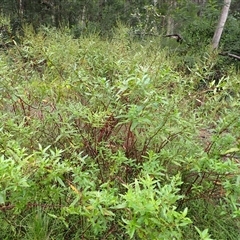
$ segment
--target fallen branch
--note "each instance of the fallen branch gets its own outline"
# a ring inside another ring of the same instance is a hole
[[[219,53],[219,55],[232,57],[238,60],[240,60],[240,56],[230,53]]]

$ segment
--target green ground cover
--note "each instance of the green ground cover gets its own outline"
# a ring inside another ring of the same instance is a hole
[[[115,30],[111,39],[103,39],[95,34],[74,39],[67,30],[60,31],[43,29],[36,35],[29,28],[25,29],[25,36],[21,43],[16,43],[1,49],[0,56],[0,153],[0,214],[1,224],[0,239],[152,239],[218,239],[240,239],[239,180],[240,142],[239,75],[231,65],[222,72],[220,77],[216,74],[219,58],[216,53],[211,53],[208,49],[202,50],[198,57],[186,55],[186,46],[179,46],[169,40],[163,43],[161,38],[135,39],[128,33],[128,29],[123,27]]]

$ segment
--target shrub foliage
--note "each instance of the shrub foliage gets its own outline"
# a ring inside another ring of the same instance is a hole
[[[0,149],[1,153],[0,176],[1,180],[0,203],[1,224],[0,239],[203,239],[234,239],[239,238],[239,158],[240,154],[239,87],[237,74],[230,68],[220,79],[212,78],[217,58],[213,53],[205,54],[189,68],[176,66],[176,60],[172,53],[162,47],[157,39],[147,42],[136,42],[127,34],[128,30],[123,27],[113,32],[114,38],[105,41],[96,35],[75,39],[66,31],[58,32],[44,28],[36,35],[29,28],[25,29],[26,33],[22,43],[16,43],[1,50],[0,67],[1,87],[0,112]]]

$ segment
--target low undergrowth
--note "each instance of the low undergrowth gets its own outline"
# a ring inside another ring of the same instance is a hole
[[[127,34],[127,29],[116,30],[112,40],[103,40],[96,35],[73,39],[69,33],[45,29],[34,35],[30,29],[26,29],[25,37],[22,42],[1,50],[0,67],[1,87],[0,112],[0,162],[1,193],[0,193],[1,239],[206,239],[238,239],[240,230],[239,191],[240,124],[239,119],[239,84],[237,74],[229,67],[228,73],[216,81],[210,78],[218,57],[212,54],[204,56],[191,67],[183,66],[188,72],[176,68],[176,61],[167,49],[162,49],[158,39],[142,43],[134,41]]]

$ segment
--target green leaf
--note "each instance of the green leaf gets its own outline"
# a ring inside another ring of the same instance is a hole
[[[4,201],[5,197],[5,194],[0,193],[0,204],[5,204],[5,199]]]
[[[50,213],[47,213],[49,216],[55,219],[58,219],[58,216],[55,215]]]
[[[63,187],[65,188],[66,186],[60,177],[56,177],[57,182]]]
[[[106,216],[115,216],[115,215],[112,211],[106,210],[108,209],[103,208],[103,215]]]
[[[127,206],[126,202],[124,202],[122,203],[112,207],[109,208],[113,209],[123,209],[127,207]]]
[[[225,155],[233,153],[239,152],[240,150],[239,148],[230,148],[230,149],[226,151],[223,153],[221,153],[221,155]]]

